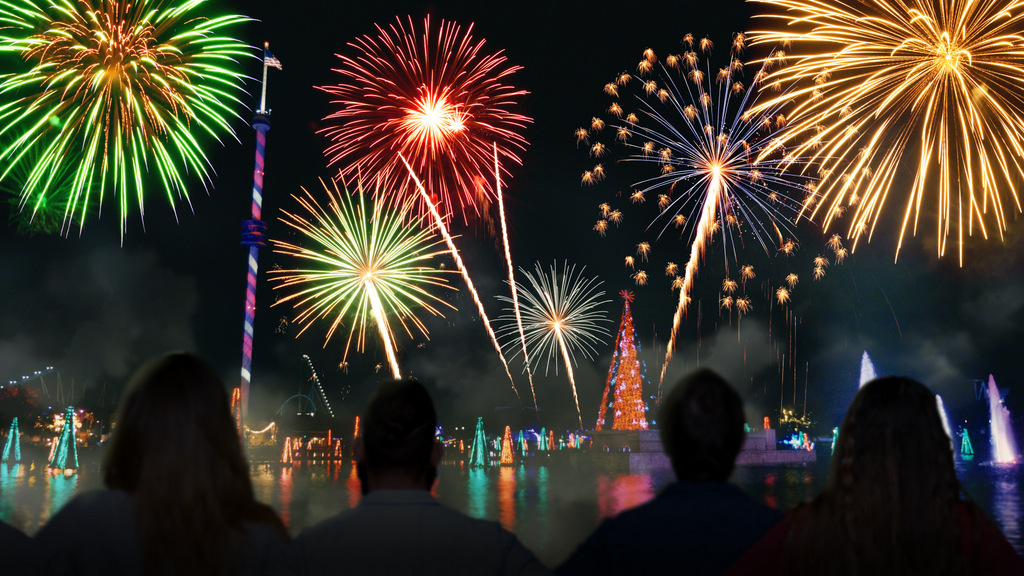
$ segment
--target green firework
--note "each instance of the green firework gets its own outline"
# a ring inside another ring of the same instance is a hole
[[[205,189],[211,181],[212,167],[203,150],[204,141],[235,135],[229,121],[242,109],[243,77],[238,59],[255,55],[254,49],[225,34],[251,19],[238,15],[210,17],[202,13],[205,0],[174,3],[157,0],[118,3],[113,0],[0,0],[0,53],[8,56],[0,82],[0,179],[19,189],[20,209],[32,215],[54,206],[63,206],[61,233],[67,234],[75,223],[81,232],[89,212],[99,213],[112,195],[116,204],[123,239],[128,217],[136,210],[143,219],[148,191],[160,189],[176,215],[179,204],[190,204],[190,188],[197,180]]]
[[[294,197],[305,213],[282,212],[281,221],[303,237],[304,246],[271,239],[275,252],[295,258],[307,268],[271,270],[277,288],[289,293],[275,304],[291,302],[296,314],[294,321],[302,326],[300,334],[322,318],[330,321],[325,346],[338,328],[347,325],[349,331],[345,347],[345,358],[354,340],[358,351],[364,350],[367,324],[375,324],[386,349],[394,348],[394,337],[389,325],[396,320],[411,338],[413,327],[426,337],[427,329],[415,313],[419,307],[435,315],[442,315],[436,305],[454,307],[430,291],[436,289],[454,290],[444,277],[457,272],[438,268],[435,262],[448,252],[433,229],[422,226],[422,217],[413,215],[413,202],[378,196],[370,198],[362,191],[352,194],[339,190],[333,182],[323,186],[329,203],[325,209],[309,191]]]

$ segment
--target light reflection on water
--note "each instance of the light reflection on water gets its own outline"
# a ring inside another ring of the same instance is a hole
[[[499,468],[497,485],[499,506],[499,515],[498,520],[506,529],[513,530],[516,525],[516,514],[515,489],[516,485],[515,470],[512,466],[503,466]]]
[[[1021,511],[1023,510],[1019,479],[1012,472],[1004,469],[1000,471],[994,485],[994,490],[997,495],[996,499],[1004,504],[993,510],[995,520],[1001,527],[1007,538],[1017,542],[1021,542]]]
[[[625,474],[610,477],[606,476],[598,476],[596,481],[597,493],[598,516],[602,519],[614,516],[622,511],[642,504],[653,498],[655,493],[652,476],[645,474]]]
[[[52,514],[70,500],[77,491],[82,476],[91,477],[93,473],[83,471],[83,475],[75,474],[50,474],[45,464],[32,461],[24,461],[16,464],[0,463],[0,519],[30,534],[38,530]]]
[[[455,463],[441,466],[434,494],[446,505],[474,517],[497,521],[512,531],[549,566],[559,564],[603,519],[650,500],[672,478],[670,470],[649,474],[629,474],[562,462],[540,462],[474,470]],[[256,497],[276,509],[294,534],[337,513],[355,506],[361,497],[355,467],[349,462],[296,463],[293,467],[255,466],[251,471]],[[97,464],[86,464],[77,476],[50,476],[42,464],[29,462],[18,465],[0,465],[0,518],[32,535],[54,511],[68,501],[76,491],[98,487],[101,481]],[[958,473],[968,493],[1000,528],[1018,551],[1022,550],[1022,498],[1020,492],[1024,466],[993,466],[986,464],[958,463]],[[807,466],[738,467],[730,480],[757,500],[785,510],[816,494],[822,487],[827,471],[827,461]]]
[[[40,518],[40,525],[42,523],[71,499],[74,494],[79,479],[78,474],[72,474],[66,475],[59,473],[47,475],[48,484],[47,489],[48,496],[47,501],[49,505],[43,509]]]
[[[1020,464],[1015,465],[988,463],[974,464],[971,468],[958,462],[957,466],[958,476],[969,495],[999,527],[1018,552],[1024,555],[1024,534],[1022,534],[1022,515],[1024,515],[1024,501],[1021,494],[1021,482],[1024,477],[1024,465]]]

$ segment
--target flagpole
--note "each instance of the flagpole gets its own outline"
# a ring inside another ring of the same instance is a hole
[[[266,114],[266,95],[267,73],[267,58],[266,56],[269,51],[269,42],[265,42],[262,74],[261,93],[260,107],[257,111],[257,114]]]
[[[247,419],[251,380],[254,322],[256,302],[255,296],[258,276],[258,258],[259,248],[266,245],[266,225],[261,219],[263,186],[265,159],[266,132],[270,129],[270,113],[266,109],[266,92],[269,43],[265,43],[260,107],[255,113],[252,125],[256,133],[256,146],[253,178],[251,219],[244,221],[241,244],[248,247],[248,265],[244,311],[242,358],[240,396],[241,419],[243,426]]]

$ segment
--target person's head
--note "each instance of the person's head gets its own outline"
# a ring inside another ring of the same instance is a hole
[[[197,574],[218,573],[223,568],[230,541],[229,532],[241,530],[245,522],[268,524],[284,533],[285,529],[272,509],[254,501],[248,469],[223,383],[207,362],[191,354],[178,352],[153,359],[142,366],[131,379],[124,394],[104,460],[104,482],[107,487],[129,493],[135,503],[137,524],[148,574],[159,567],[174,566],[179,572]]]
[[[726,381],[710,370],[700,369],[682,378],[662,401],[659,411],[661,426],[660,434],[663,445],[679,480],[701,482],[728,480],[744,438],[744,416],[742,400]]]
[[[883,493],[898,498],[906,498],[927,488],[930,493],[958,496],[960,488],[955,472],[951,441],[944,428],[937,404],[936,395],[921,383],[908,378],[890,376],[869,381],[855,396],[842,423],[834,453],[827,488],[831,490],[847,491],[855,486],[864,491]]]
[[[434,437],[437,421],[435,407],[429,394],[422,384],[414,380],[399,380],[380,383],[370,398],[363,415],[362,435],[356,444],[356,460],[365,466],[368,475],[376,477],[405,478],[426,489],[432,485],[441,454],[441,447]]]
[[[951,442],[944,429],[935,394],[919,382],[903,377],[883,377],[868,382],[855,396],[840,427],[825,488],[819,496],[796,512],[803,530],[792,538],[786,554],[796,574],[963,574],[965,563],[959,551],[959,521],[958,514],[962,490],[955,472]]]
[[[247,467],[225,389],[221,380],[206,362],[191,354],[179,352],[168,354],[145,363],[130,380],[117,413],[117,420],[105,458],[105,485],[131,493],[151,491],[160,486],[170,489],[183,483],[209,484],[212,490],[228,490],[229,485],[250,492]]]

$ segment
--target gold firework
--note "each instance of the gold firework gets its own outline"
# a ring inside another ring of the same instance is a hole
[[[768,30],[750,33],[753,43],[791,46],[770,58],[784,65],[769,73],[764,83],[796,87],[757,107],[763,109],[789,103],[787,129],[778,137],[775,150],[785,147],[790,155],[818,159],[823,173],[816,192],[818,202],[808,202],[803,215],[820,216],[823,227],[828,229],[848,206],[848,231],[855,249],[864,232],[874,232],[889,196],[903,202],[896,257],[908,232],[916,234],[921,218],[934,214],[938,255],[944,256],[950,235],[954,237],[962,263],[964,238],[978,230],[987,239],[990,229],[1004,233],[1008,209],[1022,210],[1016,186],[1024,174],[1024,98],[1018,88],[1024,79],[1024,5],[1009,0],[951,0],[945,3],[922,0],[878,0],[862,3],[828,3],[812,0],[752,0],[779,6]],[[895,184],[904,166],[912,170],[912,183]]]
[[[779,304],[784,304],[790,301],[790,295],[789,290],[785,287],[780,287],[775,291],[776,299]]]
[[[647,261],[648,257],[650,253],[651,249],[650,243],[645,241],[638,244],[637,247],[637,255],[641,256],[643,261]]]

